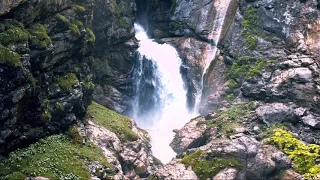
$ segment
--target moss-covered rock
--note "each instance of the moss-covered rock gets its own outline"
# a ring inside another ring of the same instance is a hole
[[[1,45],[0,46],[0,64],[6,65],[12,67],[18,67],[22,66],[22,62],[20,60],[20,55]]]
[[[88,38],[88,40],[90,43],[94,43],[96,40],[96,38],[93,32],[90,28],[87,28],[86,30]]]
[[[32,35],[30,39],[31,39],[31,44],[40,49],[44,49],[51,45],[51,39],[47,33],[46,28],[41,24],[35,24],[31,29],[31,35]]]
[[[29,38],[29,33],[24,29],[23,25],[19,26],[11,25],[12,21],[8,21],[4,24],[6,25],[6,29],[5,31],[0,33],[0,44],[6,45],[18,43],[27,42]]]
[[[94,102],[92,102],[92,103],[88,108],[88,113],[93,116],[96,123],[106,128],[114,133],[118,136],[121,141],[135,141],[138,139],[138,135],[134,132],[133,132],[131,128],[132,126],[132,121],[128,118],[113,111],[108,109],[105,107]]]
[[[210,158],[207,153],[206,151],[198,150],[186,156],[181,160],[181,163],[185,164],[186,168],[187,167],[191,166],[193,171],[194,171],[201,180],[205,180],[209,178],[213,177],[221,170],[228,167],[242,168],[242,166],[239,161],[235,159],[223,158]]]
[[[271,63],[271,61],[265,58],[259,58],[247,56],[243,56],[239,58],[238,58],[236,62],[233,63],[231,69],[229,69],[228,74],[227,74],[230,79],[236,79],[240,77],[241,77],[241,75],[245,74],[245,79],[248,79],[257,76],[261,75],[263,69],[270,70],[269,66],[267,65]]]
[[[71,90],[73,86],[77,84],[79,81],[75,74],[74,73],[70,73],[68,74],[63,77],[61,77],[57,78],[57,84],[64,90]]]
[[[208,125],[207,129],[215,128],[217,131],[217,135],[215,136],[219,138],[222,137],[227,137],[234,134],[233,129],[239,126],[245,121],[247,116],[252,112],[254,111],[256,107],[253,103],[246,103],[248,104],[244,104],[234,105],[229,108],[221,110],[219,110],[216,114],[213,119],[206,121]]]

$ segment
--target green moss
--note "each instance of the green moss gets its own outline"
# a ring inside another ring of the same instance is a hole
[[[267,65],[268,65],[268,60],[264,58],[258,58],[246,56],[241,56],[243,57],[238,58],[236,62],[233,63],[231,69],[229,69],[228,74],[227,73],[228,78],[233,79],[239,78],[242,74],[246,73],[245,79],[248,79],[257,76],[261,75],[263,69],[269,69]]]
[[[96,38],[93,32],[90,28],[87,28],[86,30],[88,38],[88,40],[89,42],[94,43],[96,40]]]
[[[7,48],[1,45],[0,46],[0,64],[9,65],[7,66],[14,67],[19,67],[23,65],[21,61],[20,60],[20,56],[19,54],[14,52]]]
[[[127,22],[122,16],[119,20],[119,22],[121,26],[126,28],[127,29],[131,28],[130,27],[130,26]]]
[[[294,170],[300,173],[304,174],[305,178],[308,179],[316,179],[320,174],[320,164],[318,160],[320,157],[320,146],[315,144],[311,144],[307,145],[293,136],[290,132],[280,129],[275,129],[274,132],[273,136],[272,136],[265,141],[268,143],[273,144],[277,146],[280,150],[287,154],[289,158],[291,158],[293,162],[298,167]]]
[[[26,148],[10,153],[8,159],[0,162],[0,175],[1,179],[8,179],[14,175],[20,177],[23,175],[32,176],[41,176],[53,179],[65,179],[69,178],[74,179],[90,179],[91,176],[86,169],[88,164],[88,162],[97,161],[107,167],[111,167],[105,158],[101,150],[92,144],[86,146],[72,143],[70,139],[63,135],[56,135],[45,138],[34,144],[33,144]]]
[[[231,79],[227,82],[227,85],[226,85],[228,89],[227,88],[227,93],[233,93],[234,90],[240,87],[239,86],[239,85],[235,80]]]
[[[68,74],[63,77],[57,78],[57,84],[64,90],[71,90],[73,86],[77,84],[79,82],[75,74],[74,73],[70,73]]]
[[[27,176],[24,174],[20,172],[13,172],[13,173],[8,175],[4,178],[1,178],[0,176],[0,179],[15,180],[25,180]]]
[[[83,84],[84,88],[88,90],[93,89],[95,85],[94,84],[92,81],[92,77],[90,76],[86,76],[84,79]]]
[[[197,151],[186,156],[181,160],[181,163],[185,164],[186,167],[192,166],[192,169],[201,180],[206,180],[206,179],[214,177],[217,173],[225,168],[230,167],[234,167],[239,169],[243,167],[242,166],[239,162],[239,161],[234,159],[228,158],[210,158],[206,152],[201,150],[197,150]]]
[[[69,24],[69,20],[64,16],[60,14],[57,14],[56,17],[58,21],[66,24]]]
[[[128,118],[115,112],[110,110],[105,107],[94,102],[92,102],[92,103],[88,108],[88,113],[94,116],[94,118],[95,122],[113,132],[118,136],[121,141],[136,141],[138,138],[137,134],[133,132],[131,128],[132,124],[131,120]]]
[[[80,35],[80,31],[77,25],[75,24],[70,24],[69,28],[71,31],[73,35],[78,36]]]
[[[80,30],[83,26],[83,23],[81,21],[77,20],[76,21],[75,19],[74,23]]]
[[[236,98],[236,96],[232,93],[233,94],[229,94],[226,96],[226,100],[229,102],[233,102]]]
[[[46,121],[50,121],[52,117],[52,116],[48,111],[44,111],[41,115],[40,119],[41,117],[41,120]]]
[[[76,125],[72,125],[74,126],[70,126],[68,130],[67,135],[71,138],[73,143],[83,144],[81,143],[83,143],[83,138],[79,133],[78,129]]]
[[[247,45],[250,50],[254,50],[257,46],[258,40],[257,36],[253,35],[248,35],[247,37],[246,35],[244,42],[243,41],[244,45]]]
[[[43,112],[41,115],[41,120],[46,121],[52,120],[51,119],[52,117],[49,111],[50,103],[51,102],[47,99],[45,99],[41,104],[41,105]]]
[[[258,40],[258,36],[262,33],[258,30],[259,24],[259,19],[257,13],[257,9],[255,8],[250,7],[248,8],[247,8],[245,13],[244,20],[242,23],[242,34],[245,38],[243,45],[247,45],[250,50],[254,50],[257,46]]]
[[[76,5],[72,7],[74,8],[73,9],[77,12],[75,13],[82,13],[86,11],[84,10],[86,10],[84,6]]]
[[[25,30],[22,28],[11,25],[8,25],[8,29],[4,32],[0,33],[0,43],[4,45],[7,45],[16,43],[27,42],[29,38],[29,33]]]
[[[33,26],[31,33],[31,43],[34,45],[38,48],[42,49],[46,48],[50,45],[52,44],[51,39],[47,33],[46,28],[41,24],[37,24]]]
[[[251,112],[255,110],[256,106],[252,103],[246,103],[248,104],[243,104],[233,105],[232,107],[222,110],[218,111],[213,119],[207,121],[205,122],[209,125],[207,127],[208,129],[215,128],[217,129],[217,138],[219,138],[225,136],[230,136],[234,134],[233,129],[239,126],[245,121],[247,117]]]
[[[62,103],[58,102],[56,102],[53,110],[54,114],[58,114],[64,112],[64,107]]]

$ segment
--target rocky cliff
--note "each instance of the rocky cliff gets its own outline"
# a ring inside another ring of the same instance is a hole
[[[188,1],[184,0],[107,0],[52,0],[40,1],[12,0],[0,1],[0,154],[9,156],[0,158],[0,176],[4,179],[23,179],[27,177],[43,176],[55,179],[137,179],[141,178],[160,179],[303,179],[319,179],[320,99],[319,28],[320,2],[309,0],[238,0],[203,0]],[[199,99],[201,116],[193,119],[177,132],[170,146],[179,154],[164,167],[151,153],[148,134],[137,127],[133,121],[105,108],[126,114],[132,106],[133,88],[132,74],[135,62],[133,54],[138,45],[134,35],[133,23],[137,17],[139,22],[148,28],[148,33],[158,41],[170,43],[176,47],[183,61],[181,71],[188,90],[188,107],[193,110]],[[73,161],[71,165],[65,162],[66,157]],[[91,103],[92,98],[101,105]]]
[[[104,105],[119,112],[125,112],[130,105],[130,93],[132,93],[132,83],[130,76],[133,67],[132,54],[137,46],[134,36],[133,26],[135,7],[134,1],[73,1],[69,0],[61,1],[49,1],[1,1],[0,23],[0,38],[1,58],[0,62],[1,76],[0,90],[1,103],[0,107],[1,117],[1,145],[0,152],[4,153],[35,141],[39,138],[64,131],[78,119],[82,119],[92,98]]]
[[[202,179],[285,179],[318,179],[320,171],[318,162],[319,154],[319,98],[320,94],[319,83],[319,71],[320,73],[318,36],[319,18],[319,4],[315,1],[268,1],[250,0],[230,1],[227,11],[220,37],[217,42],[210,42],[210,34],[213,20],[219,11],[219,1],[181,1],[177,0],[171,9],[159,14],[170,25],[165,27],[157,24],[157,16],[150,19],[156,23],[150,25],[154,36],[176,45],[189,70],[186,74],[188,87],[197,91],[196,84],[199,79],[195,78],[201,74],[204,68],[205,57],[210,56],[207,46],[217,45],[218,49],[204,77],[200,111],[202,115],[192,120],[177,132],[170,146],[180,155],[151,176],[155,179],[171,178]],[[158,4],[160,10],[165,6]]]

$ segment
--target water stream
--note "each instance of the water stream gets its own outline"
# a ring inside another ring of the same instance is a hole
[[[140,45],[135,55],[137,60],[134,69],[135,95],[133,113],[132,117],[136,120],[138,126],[148,131],[152,139],[151,143],[154,156],[160,159],[163,163],[167,163],[176,155],[169,145],[172,140],[174,135],[173,130],[182,128],[192,117],[196,115],[197,111],[193,114],[188,112],[187,103],[187,94],[182,77],[180,73],[180,69],[182,62],[175,48],[168,44],[160,44],[149,38],[142,26],[135,24],[136,38],[140,41]],[[208,44],[205,55],[205,64],[204,71],[202,75],[202,89],[203,87],[203,79],[205,74],[216,54],[217,50],[217,44],[220,38],[225,18],[229,5],[232,0],[216,0],[214,4],[218,13],[217,13],[212,31],[207,37],[213,44]],[[195,108],[199,107],[201,96],[201,92],[199,92]]]
[[[154,155],[164,163],[168,162],[176,155],[169,145],[174,136],[173,129],[179,129],[191,119],[192,115],[188,112],[187,105],[186,91],[180,72],[180,67],[182,62],[175,48],[168,44],[159,44],[151,39],[149,39],[145,31],[140,25],[136,24],[135,27],[136,33],[136,37],[140,42],[140,46],[137,51],[136,55],[137,61],[134,74],[135,82],[136,97],[134,103],[133,117],[136,121],[139,127],[147,130],[151,136],[152,140],[152,150]]]
[[[204,77],[211,63],[215,58],[218,49],[217,46],[221,37],[222,32],[225,20],[230,4],[233,0],[216,0],[214,3],[215,8],[217,13],[214,22],[212,30],[208,35],[208,37],[207,37],[211,43],[211,45],[208,45],[204,51],[205,53],[206,51],[205,58],[205,64],[201,79],[201,90],[197,93],[196,98],[195,109],[199,109],[201,101],[203,88],[204,86]]]

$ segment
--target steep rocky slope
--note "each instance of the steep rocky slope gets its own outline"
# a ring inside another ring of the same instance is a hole
[[[1,118],[0,153],[5,153],[33,142],[40,138],[67,130],[70,124],[74,124],[76,119],[82,119],[85,115],[88,104],[93,99],[102,104],[119,112],[125,112],[130,105],[130,95],[132,91],[132,82],[130,78],[130,74],[133,67],[132,54],[137,46],[134,36],[133,26],[135,6],[134,1],[92,1],[88,0],[74,1],[69,0],[59,1],[50,0],[46,1],[1,1],[0,22],[0,95],[1,102],[0,107]]]
[[[150,138],[147,132],[138,128],[132,120],[94,102],[88,107],[88,111],[84,122],[70,127],[65,135],[55,135],[42,139],[38,142],[29,146],[29,147],[11,152],[7,158],[0,162],[0,179],[24,179],[29,176],[30,177],[40,176],[52,179],[137,179],[147,177],[161,166],[161,162],[152,156],[150,148]]]
[[[41,175],[53,179],[92,178],[137,179],[141,178],[160,179],[170,178],[177,179],[286,179],[319,178],[320,101],[319,22],[320,5],[318,1],[304,0],[262,0],[216,1],[202,0],[189,1],[181,0],[124,0],[88,0],[36,1],[12,0],[0,1],[0,154],[5,155],[12,152],[7,158],[1,159],[0,174],[3,179],[22,179]],[[191,110],[196,104],[197,96],[202,89],[200,108],[201,116],[193,119],[177,132],[170,146],[179,154],[168,164],[163,166],[151,155],[148,133],[136,127],[133,121],[103,107],[104,106],[124,114],[130,111],[133,84],[131,75],[134,67],[134,52],[138,46],[134,35],[133,24],[136,15],[141,23],[148,27],[150,35],[161,42],[169,42],[177,48],[183,60],[181,71],[188,90],[188,105]],[[223,25],[217,42],[213,41],[216,37],[215,28],[220,20]],[[63,156],[73,160],[74,166],[66,165]],[[225,20],[218,16],[226,6]],[[218,46],[217,55],[213,58],[214,46]],[[205,73],[207,61],[212,61]],[[89,106],[93,98],[100,105],[93,103]],[[47,162],[47,159],[54,159],[55,163]],[[13,151],[29,145],[26,149]]]

